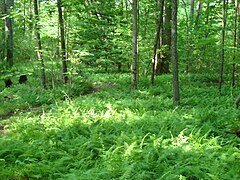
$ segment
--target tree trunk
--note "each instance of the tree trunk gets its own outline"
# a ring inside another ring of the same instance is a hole
[[[34,0],[34,5],[35,21],[35,33],[37,45],[37,51],[38,59],[40,64],[41,70],[41,83],[44,88],[46,88],[46,80],[45,71],[45,67],[43,59],[42,47],[40,34],[39,19],[38,1],[39,0]]]
[[[6,51],[5,52],[6,43],[6,39],[5,26],[3,25],[2,27],[1,37],[2,41],[1,47],[2,47],[0,50],[0,59],[5,59]],[[5,23],[3,19],[4,19],[4,17],[6,14],[6,7],[5,0],[2,0],[1,5],[1,19],[3,20],[3,24],[4,24]]]
[[[189,26],[187,32],[188,30],[187,35],[187,42],[188,40],[187,45],[188,49],[187,50],[187,60],[186,71],[185,69],[187,75],[189,73],[189,69],[192,63],[191,61],[192,57],[191,58],[192,49],[192,45],[193,31],[192,33],[193,29],[192,26],[193,28],[194,14],[194,6],[195,2],[194,0],[190,0],[190,9],[189,22]]]
[[[225,51],[224,50],[225,38],[225,34],[226,18],[225,14],[226,8],[226,0],[223,0],[222,3],[222,31],[221,46],[221,56],[220,71],[219,86],[219,90],[221,93],[221,89],[223,81],[223,76],[224,60],[224,55]]]
[[[28,13],[29,19],[29,24],[28,22],[29,29],[30,39],[32,39],[33,35],[33,15],[32,4],[32,0],[29,0],[29,9]]]
[[[157,49],[161,50],[157,53],[156,62],[156,68],[155,66],[156,71],[156,75],[160,75],[161,74],[161,70],[162,62],[163,52],[161,48],[162,48],[163,42],[163,26],[164,22],[163,24],[164,20],[163,22],[164,6],[165,0],[159,0],[162,1],[162,6],[160,11],[162,12],[161,16],[160,16],[162,24],[161,23],[160,30],[160,35],[159,40],[157,45]]]
[[[165,1],[164,5],[165,7],[165,12],[164,23],[163,28],[164,26],[163,33],[163,43],[164,49],[162,53],[163,53],[163,57],[162,55],[161,60],[159,66],[160,69],[158,70],[160,73],[161,74],[166,74],[170,72],[169,67],[169,65],[171,57],[171,22],[172,18],[171,11],[172,8],[171,3],[170,1]]]
[[[172,0],[172,20],[171,37],[171,43],[172,59],[173,77],[173,104],[174,106],[178,106],[180,103],[179,83],[178,78],[178,60],[177,43],[177,19],[178,1],[176,0]]]
[[[62,59],[62,65],[63,79],[64,83],[67,83],[68,78],[67,73],[67,64],[66,51],[65,34],[64,23],[62,11],[62,4],[61,0],[57,0],[58,12],[59,21],[60,29],[61,43]]]
[[[13,41],[13,18],[11,16],[11,12],[13,8],[14,4],[14,0],[6,0],[6,16],[7,14],[6,21],[6,36],[7,52],[7,62],[9,67],[12,67],[13,65],[13,52],[14,48]]]
[[[157,19],[156,26],[156,32],[154,45],[153,49],[152,64],[151,79],[151,83],[153,86],[154,82],[155,71],[156,61],[156,55],[157,49],[158,49],[160,45],[159,46],[160,39],[160,35],[162,24],[163,8],[162,9],[163,5],[163,0],[160,0],[159,5],[160,9],[159,7],[160,13]]]
[[[234,27],[235,25],[234,32],[234,51],[233,58],[232,73],[232,80],[231,84],[233,88],[235,85],[235,66],[236,54],[236,50],[238,46],[239,36],[239,32],[238,28],[239,24],[239,0],[235,0],[235,23]]]
[[[132,5],[132,62],[131,71],[132,75],[131,82],[131,86],[132,90],[136,90],[137,88],[137,84],[138,74],[137,70],[138,62],[137,64],[138,58],[138,37],[137,20],[138,15],[137,8],[137,0],[133,0]]]
[[[200,15],[201,7],[202,3],[201,5],[201,1],[198,1],[197,5],[196,14],[196,18],[195,25],[197,26],[199,22]]]

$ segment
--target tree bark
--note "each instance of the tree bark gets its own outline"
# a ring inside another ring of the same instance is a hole
[[[34,0],[34,5],[35,21],[35,33],[37,45],[37,51],[38,59],[40,64],[41,70],[41,83],[44,88],[46,88],[46,80],[45,71],[45,67],[43,59],[42,47],[41,40],[40,32],[39,21],[40,19],[39,18],[38,1],[39,0]]]
[[[156,54],[158,48],[159,48],[160,35],[162,24],[163,8],[162,9],[163,5],[163,0],[160,0],[159,7],[160,7],[159,10],[160,8],[160,13],[157,19],[156,26],[156,32],[154,45],[153,49],[152,64],[151,79],[151,83],[153,86],[154,82],[155,71],[156,61],[156,56],[157,52]]]
[[[63,78],[63,82],[66,83],[67,83],[68,78],[67,73],[67,65],[66,50],[65,33],[63,16],[62,9],[62,4],[61,0],[57,0],[58,12],[59,21],[60,29],[61,43],[62,59],[62,66]]]
[[[197,5],[196,14],[196,18],[195,25],[197,26],[199,22],[200,14],[202,4],[201,1],[198,1]]]
[[[169,65],[171,57],[171,23],[172,17],[171,11],[172,7],[171,2],[167,1],[165,1],[164,4],[165,9],[165,13],[163,29],[163,34],[162,45],[164,46],[164,50],[162,52],[163,54],[161,58],[159,66],[159,70],[160,74],[166,74],[170,72],[169,67]]]
[[[233,88],[235,85],[235,66],[236,54],[236,50],[238,46],[239,36],[239,29],[238,31],[239,25],[239,0],[235,0],[235,20],[234,27],[235,25],[234,32],[234,49],[233,58],[232,73],[232,80],[231,84]]]
[[[13,56],[14,46],[13,42],[14,44],[13,35],[13,18],[11,16],[11,12],[13,9],[14,4],[14,0],[6,0],[6,16],[7,14],[6,21],[6,37],[7,53],[7,62],[9,67],[12,67],[13,65]]]
[[[172,0],[172,20],[171,37],[171,45],[172,59],[173,77],[173,104],[174,106],[178,106],[180,103],[179,83],[178,76],[178,60],[177,43],[177,19],[178,1],[176,0]]]
[[[131,71],[132,75],[131,82],[131,86],[132,90],[136,90],[137,88],[137,81],[138,74],[137,70],[138,62],[137,64],[138,58],[138,37],[137,20],[138,15],[137,8],[137,0],[133,0],[132,3],[132,62]]]
[[[194,13],[194,8],[195,2],[194,0],[190,0],[190,9],[189,22],[189,26],[187,32],[188,30],[187,35],[187,42],[188,40],[187,45],[188,49],[187,50],[187,58],[186,73],[187,74],[189,73],[189,69],[191,65],[191,58],[192,46],[193,30]]]
[[[155,66],[156,71],[156,75],[160,75],[161,73],[161,69],[163,58],[162,60],[163,56],[163,52],[162,50],[164,49],[160,49],[164,46],[162,46],[163,44],[163,23],[164,25],[163,21],[164,23],[163,19],[164,9],[165,0],[159,0],[162,1],[162,5],[161,10],[162,13],[160,19],[161,17],[161,21],[162,23],[160,27],[160,35],[159,40],[157,45],[157,49],[161,50],[157,53],[156,60],[156,68]]]
[[[3,37],[1,37],[2,41],[2,45],[1,43],[2,48],[0,50],[0,57],[1,59],[5,59],[6,51],[5,49],[6,45],[6,39],[5,26],[3,25],[2,28],[1,36]],[[5,0],[2,0],[1,3],[1,18],[2,20],[6,14],[6,7]],[[3,19],[3,23],[4,25],[5,21]]]
[[[225,34],[226,18],[225,12],[226,10],[226,0],[223,0],[222,3],[222,31],[221,46],[221,57],[220,70],[219,85],[219,90],[221,93],[221,89],[223,81],[223,75],[224,61],[225,49],[224,51],[225,39]]]

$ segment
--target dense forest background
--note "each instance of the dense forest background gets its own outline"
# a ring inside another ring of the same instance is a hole
[[[207,179],[240,179],[239,165],[240,155],[239,144],[240,128],[239,124],[240,114],[238,107],[240,102],[239,41],[240,6],[239,0],[198,1],[192,0],[67,0],[1,0],[0,38],[0,179]]]
[[[39,48],[36,41],[36,33],[40,34],[41,47],[40,51],[42,55],[40,58],[46,66],[47,79],[51,79],[54,76],[47,72],[57,71],[55,68],[51,70],[51,64],[57,64],[61,66],[61,52],[67,53],[65,56],[69,69],[67,73],[71,73],[73,67],[79,71],[84,68],[79,66],[86,66],[94,68],[98,68],[104,71],[112,70],[121,71],[129,71],[132,60],[132,6],[130,1],[69,1],[65,2],[47,1],[34,2],[33,1],[2,1],[2,7],[1,36],[3,40],[1,44],[1,70],[16,63],[30,63],[38,59],[36,51]],[[179,1],[178,14],[178,49],[179,69],[181,73],[207,73],[215,73],[217,78],[221,66],[224,66],[224,74],[231,75],[234,66],[238,63],[239,51],[237,50],[239,38],[239,3],[234,1],[205,1],[192,1]],[[170,73],[171,53],[171,34],[172,6],[170,1],[145,1],[143,0],[138,2],[137,16],[138,46],[138,72],[140,75],[147,75],[151,73],[151,63],[155,45],[156,65],[156,75]],[[65,47],[61,47],[62,36],[65,43]],[[37,15],[34,7],[35,3],[37,7]]]

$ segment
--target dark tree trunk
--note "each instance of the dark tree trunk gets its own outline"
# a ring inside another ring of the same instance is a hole
[[[177,43],[177,19],[178,1],[176,0],[172,0],[172,20],[171,37],[171,43],[172,59],[173,77],[173,104],[174,106],[178,106],[180,103],[179,83],[178,78],[178,60]]]
[[[169,1],[165,1],[164,5],[165,7],[165,12],[163,32],[163,46],[165,46],[165,47],[162,53],[163,53],[163,57],[162,55],[159,66],[159,70],[160,74],[166,74],[170,72],[169,67],[169,65],[171,57],[171,22],[172,18],[171,9],[172,9],[171,2]]]
[[[161,50],[157,53],[156,62],[156,75],[160,75],[161,74],[161,70],[163,53],[161,49],[163,44],[163,20],[164,6],[165,0],[159,0],[162,1],[162,6],[160,12],[162,12],[161,17],[161,21],[162,23],[160,27],[160,35],[159,40],[157,45],[157,49]]]
[[[13,9],[14,1],[12,0],[6,0],[6,16],[7,14],[6,21],[6,36],[7,52],[7,60],[9,67],[12,67],[13,65],[13,52],[14,48],[13,41],[14,43],[13,38],[13,18],[11,16],[11,9]]]
[[[131,86],[132,90],[138,89],[137,88],[137,82],[138,74],[137,70],[138,54],[138,38],[137,21],[138,17],[137,4],[137,0],[133,0],[132,5],[132,61],[131,72],[132,76],[131,81]]]
[[[160,0],[159,5],[160,9],[159,7],[160,13],[157,19],[156,26],[156,32],[154,45],[153,49],[152,64],[151,79],[151,83],[153,86],[154,82],[155,71],[156,61],[156,55],[157,49],[158,49],[160,45],[159,46],[160,39],[160,35],[162,24],[163,8],[162,9],[163,5],[163,0]]]
[[[61,43],[62,59],[62,65],[63,79],[64,83],[67,83],[68,78],[67,73],[67,65],[66,50],[65,33],[63,16],[62,9],[62,4],[61,0],[57,0],[58,12],[59,21],[60,29]]]
[[[38,1],[39,0],[34,0],[34,4],[35,20],[35,33],[37,44],[37,51],[38,59],[40,64],[41,70],[41,83],[44,88],[46,88],[46,80],[45,71],[45,67],[43,59],[42,47],[40,34],[39,19]]]
[[[224,62],[224,58],[225,50],[224,52],[225,38],[225,34],[226,18],[225,14],[226,8],[226,0],[221,1],[223,2],[222,7],[222,31],[221,46],[221,56],[220,71],[219,86],[219,90],[221,93],[221,89],[223,81],[223,74]]]

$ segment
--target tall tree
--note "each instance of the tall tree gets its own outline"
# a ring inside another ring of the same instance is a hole
[[[157,70],[161,73],[159,74],[165,74],[170,72],[169,67],[169,65],[171,57],[171,23],[172,17],[171,10],[172,8],[171,1],[164,1],[164,6],[165,12],[163,28],[162,43],[163,47],[164,47],[162,52],[163,52],[160,62],[159,68],[161,69]]]
[[[164,12],[165,0],[158,0],[162,2],[158,2],[161,4],[161,8],[160,11],[161,13],[159,17],[160,18],[162,19],[159,21],[163,22],[160,24],[160,31],[159,40],[157,46],[158,54],[157,52],[156,61],[156,75],[160,75],[162,72],[162,63],[164,55],[163,54],[163,32]]]
[[[179,83],[178,76],[178,60],[177,43],[177,19],[178,1],[176,0],[172,0],[172,19],[171,36],[171,47],[172,57],[172,61],[173,85],[173,104],[174,106],[178,106],[180,103]]]
[[[225,41],[225,34],[226,18],[226,0],[223,0],[222,3],[222,30],[221,45],[221,55],[220,70],[219,85],[219,90],[221,93],[221,89],[223,81],[223,75],[224,61],[225,49],[224,51]]]
[[[13,18],[11,14],[11,13],[13,9],[14,4],[14,0],[6,0],[6,16],[7,14],[6,19],[6,36],[7,52],[7,60],[9,67],[12,67],[13,65],[13,55],[14,47],[13,42],[14,44],[13,37]]]
[[[29,29],[30,37],[32,40],[33,32],[33,25],[34,27],[33,20],[33,13],[32,4],[32,0],[29,0],[29,7],[28,14],[29,18],[28,16],[29,20]]]
[[[64,83],[67,83],[68,78],[67,73],[67,66],[66,49],[65,34],[64,23],[62,9],[62,2],[61,0],[57,0],[58,13],[60,29],[61,44],[62,58],[62,65],[63,79]]]
[[[186,73],[188,74],[191,62],[192,45],[192,40],[193,32],[192,34],[193,29],[194,13],[194,6],[195,2],[194,0],[190,0],[190,6],[189,21],[189,27],[187,27],[187,48],[188,46],[187,51],[187,58]]]
[[[160,39],[161,29],[163,21],[161,20],[163,20],[162,15],[163,17],[163,0],[160,0],[159,3],[159,8],[155,8],[160,10],[160,12],[157,19],[156,24],[156,31],[154,45],[153,49],[152,64],[151,81],[152,86],[154,83],[155,69],[156,65],[156,61],[157,49],[158,49],[160,45],[159,46]]]
[[[0,58],[3,59],[5,58],[5,52],[6,40],[5,36],[6,38],[5,33],[5,26],[6,25],[2,25],[1,34],[2,43],[1,41],[2,44],[1,45],[2,48],[0,50]],[[2,24],[3,24],[6,22],[2,19],[4,19],[4,17],[6,14],[6,7],[5,0],[2,0],[1,3],[1,18],[3,21],[2,20]]]
[[[138,79],[138,72],[137,68],[138,64],[138,31],[137,25],[138,19],[137,0],[133,0],[132,3],[132,58],[131,75],[132,73],[131,84],[132,90],[133,90],[137,89]]]
[[[196,26],[198,25],[200,16],[201,9],[202,3],[201,1],[198,1],[196,11],[196,18],[195,22]]]
[[[35,33],[37,45],[37,51],[38,59],[40,64],[41,70],[41,83],[44,88],[46,88],[46,84],[45,67],[43,57],[42,48],[40,32],[39,20],[40,22],[39,13],[38,4],[38,0],[34,0],[34,5],[35,21]]]
[[[236,54],[236,50],[238,46],[239,40],[239,28],[238,30],[239,26],[239,0],[235,0],[235,18],[234,27],[235,25],[234,30],[234,49],[233,58],[232,73],[232,87],[236,86],[235,85],[235,66]]]

